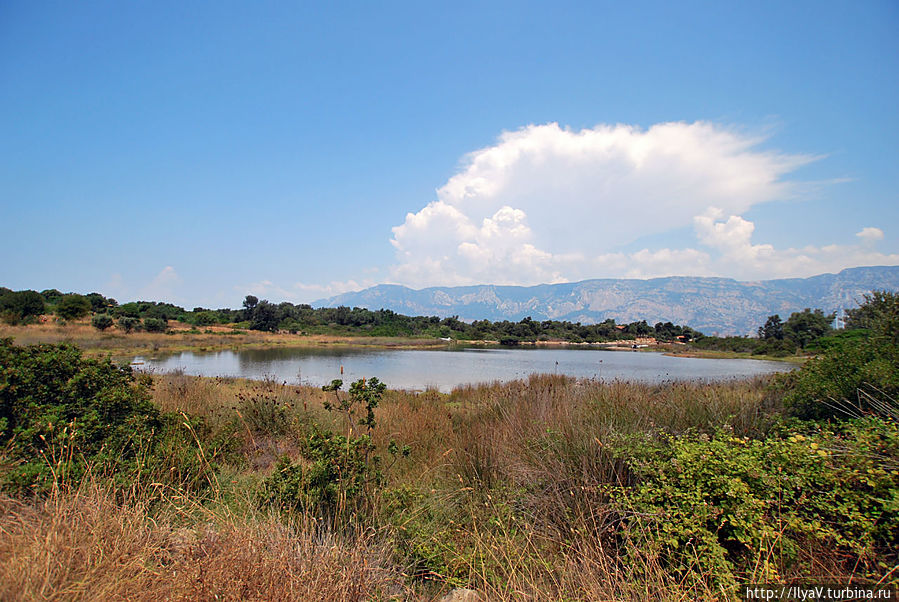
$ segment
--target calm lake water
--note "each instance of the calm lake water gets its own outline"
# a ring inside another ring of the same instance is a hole
[[[361,378],[377,377],[391,388],[418,390],[434,388],[447,393],[458,385],[521,379],[535,373],[558,373],[580,378],[615,379],[655,383],[672,380],[693,380],[716,381],[787,371],[795,367],[788,363],[738,359],[708,359],[673,357],[657,353],[576,349],[557,349],[459,348],[443,350],[343,349],[265,349],[200,353],[186,352],[160,357],[137,356],[134,361],[144,363],[136,368],[158,372],[182,370],[187,374],[205,376],[226,376],[256,379],[270,377],[293,384],[322,385],[339,378],[348,383]]]

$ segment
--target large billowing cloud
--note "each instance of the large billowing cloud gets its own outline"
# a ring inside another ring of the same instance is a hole
[[[395,281],[415,286],[485,283],[530,284],[598,277],[647,277],[669,275],[720,275],[749,278],[803,275],[866,263],[899,263],[899,256],[880,255],[872,247],[883,233],[874,227],[861,231],[857,246],[777,250],[769,245],[751,243],[754,225],[740,215],[756,204],[795,197],[795,186],[784,177],[817,157],[759,150],[762,138],[710,123],[677,123],[658,124],[646,130],[621,124],[573,131],[552,123],[504,133],[495,145],[473,152],[465,158],[462,169],[438,189],[436,199],[392,229],[398,263],[390,271]],[[643,237],[693,225],[700,248],[642,250],[632,253],[613,252],[615,248]]]

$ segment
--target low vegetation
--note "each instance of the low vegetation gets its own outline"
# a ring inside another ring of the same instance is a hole
[[[765,359],[784,359],[798,361],[817,353],[831,340],[833,316],[825,316],[820,309],[795,312],[783,323],[779,315],[770,316],[758,330],[757,337],[710,337],[687,326],[662,321],[650,326],[645,320],[621,325],[610,319],[591,325],[552,320],[536,321],[528,317],[517,322],[480,320],[468,323],[455,317],[407,316],[385,309],[374,311],[358,307],[316,308],[284,302],[277,304],[248,295],[241,309],[209,309],[197,307],[190,311],[173,304],[143,301],[120,304],[95,292],[88,295],[64,294],[54,289],[42,291],[13,291],[0,287],[0,318],[6,325],[1,336],[14,336],[21,342],[75,342],[89,353],[114,353],[196,350],[260,345],[304,345],[324,343],[349,343],[363,345],[414,346],[444,344],[448,341],[484,344],[588,344],[624,342],[627,346],[647,343],[670,352],[719,356],[748,355]],[[850,329],[863,328],[861,319],[849,320]],[[93,329],[79,328],[86,320]]]
[[[54,289],[42,291],[16,291],[0,288],[0,316],[8,325],[33,324],[45,313],[53,313],[59,321],[72,321],[93,314],[92,323],[97,330],[104,331],[114,326],[124,332],[165,332],[171,321],[191,325],[197,329],[228,325],[236,329],[309,335],[372,337],[390,337],[447,338],[457,340],[497,341],[507,344],[552,340],[574,342],[594,342],[624,340],[652,336],[664,341],[689,341],[703,335],[688,327],[665,322],[652,326],[643,321],[620,325],[612,319],[593,325],[550,320],[537,322],[528,317],[518,322],[481,320],[467,323],[455,317],[407,316],[388,310],[373,311],[357,307],[317,308],[285,302],[277,304],[248,295],[241,309],[209,309],[197,307],[190,311],[173,304],[143,301],[120,304],[97,293],[86,295],[64,294]]]
[[[546,375],[512,383],[461,387],[450,393],[391,391],[375,378],[317,389],[270,381],[195,378],[181,374],[143,376],[104,360],[87,359],[69,345],[15,346],[7,339],[0,349],[0,598],[257,599],[433,599],[456,587],[476,588],[488,599],[730,600],[744,583],[806,581],[899,584],[899,434],[897,415],[896,296],[880,296],[867,301],[863,334],[824,346],[818,357],[788,376],[716,384],[599,382]]]

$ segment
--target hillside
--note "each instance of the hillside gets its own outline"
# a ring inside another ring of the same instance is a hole
[[[660,321],[688,325],[707,334],[751,334],[770,315],[777,313],[783,317],[807,307],[820,308],[826,312],[855,307],[864,294],[876,289],[899,290],[899,266],[849,268],[837,274],[823,274],[807,278],[743,281],[724,278],[694,277],[671,277],[651,279],[599,279],[570,283],[537,285],[528,287],[485,285],[450,287],[434,287],[417,290],[398,285],[380,285],[356,292],[346,293],[316,302],[317,307],[347,306],[374,309],[384,308],[408,315],[458,316],[467,321],[480,319],[517,321],[529,316],[536,320],[554,319],[591,324],[612,318],[619,322],[631,322],[645,319],[650,324]]]

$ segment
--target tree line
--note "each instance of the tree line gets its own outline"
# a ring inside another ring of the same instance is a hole
[[[527,317],[519,321],[500,321],[480,320],[465,322],[458,317],[408,316],[386,309],[373,310],[357,307],[314,308],[309,304],[273,303],[247,294],[240,309],[195,307],[192,311],[170,303],[138,301],[121,304],[98,293],[83,295],[50,289],[39,292],[31,290],[15,291],[0,287],[0,318],[10,324],[35,323],[41,315],[51,314],[62,320],[77,320],[92,314],[92,324],[101,331],[115,326],[127,332],[138,330],[165,331],[172,320],[200,327],[231,324],[234,328],[273,332],[281,331],[297,334],[336,334],[391,337],[428,337],[461,340],[495,340],[507,344],[548,340],[562,340],[572,342],[597,342],[634,339],[638,337],[653,337],[661,341],[691,341],[703,337],[702,333],[689,327],[666,322],[650,325],[644,320],[619,325],[612,318],[593,325],[553,320],[540,321]]]
[[[295,334],[326,334],[392,337],[427,337],[460,340],[495,340],[505,344],[554,340],[590,343],[653,337],[662,342],[685,342],[699,348],[780,356],[819,348],[833,333],[834,314],[826,315],[822,310],[808,308],[791,314],[785,321],[777,314],[771,316],[757,329],[757,337],[721,337],[707,336],[691,327],[665,322],[650,325],[644,320],[619,325],[612,318],[592,325],[553,320],[533,320],[530,316],[519,321],[461,320],[457,317],[408,316],[386,309],[373,310],[357,307],[314,308],[309,304],[276,303],[247,294],[240,309],[196,307],[190,310],[167,302],[137,301],[120,304],[114,299],[95,292],[83,295],[50,289],[39,292],[32,290],[13,291],[0,286],[0,319],[10,324],[26,324],[36,322],[41,315],[52,314],[63,320],[76,320],[91,315],[93,326],[100,330],[116,327],[126,332],[141,330],[160,332],[167,330],[169,322],[175,321],[199,327],[230,324],[233,328],[273,332],[283,331]],[[859,308],[847,310],[846,331],[867,328],[869,304]],[[893,293],[880,291],[873,293],[873,300],[891,299]]]

